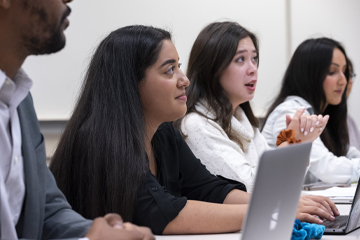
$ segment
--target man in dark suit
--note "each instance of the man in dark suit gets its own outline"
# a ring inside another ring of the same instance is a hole
[[[6,239],[15,239],[20,238],[39,239],[79,238],[92,240],[99,239],[154,239],[149,228],[138,227],[129,223],[123,223],[121,217],[116,214],[109,214],[102,218],[97,218],[93,222],[85,219],[71,209],[64,196],[58,188],[52,175],[46,165],[44,140],[40,131],[30,92],[32,81],[21,68],[22,64],[29,55],[47,54],[57,52],[65,46],[65,37],[63,32],[69,24],[67,17],[70,13],[70,9],[66,4],[73,0],[0,0],[0,217],[0,237]]]

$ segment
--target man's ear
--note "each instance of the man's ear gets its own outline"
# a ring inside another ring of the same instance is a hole
[[[9,9],[11,5],[11,0],[0,0],[0,8],[7,9]]]

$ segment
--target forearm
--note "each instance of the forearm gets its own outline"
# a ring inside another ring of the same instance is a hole
[[[162,234],[193,234],[216,233],[234,232],[240,230],[247,208],[247,204],[218,204],[198,201],[188,200],[186,205],[180,212],[178,216],[167,225]]]

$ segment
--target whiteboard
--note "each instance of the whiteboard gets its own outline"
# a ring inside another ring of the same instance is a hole
[[[289,60],[290,55],[301,41],[315,34],[319,34],[332,37],[343,42],[355,66],[360,65],[360,49],[357,45],[360,31],[356,31],[360,16],[357,12],[360,8],[360,1],[356,0],[343,1],[339,0],[250,0],[184,0],[180,1],[164,0],[136,0],[130,1],[108,0],[97,1],[93,0],[76,0],[69,4],[73,11],[69,18],[70,26],[65,32],[67,39],[66,47],[58,53],[44,56],[31,56],[25,62],[23,68],[34,81],[32,92],[37,113],[40,120],[67,120],[70,116],[78,95],[89,60],[94,50],[99,43],[107,34],[116,29],[127,25],[138,24],[150,25],[171,31],[182,63],[182,68],[185,73],[191,47],[196,37],[203,27],[212,22],[225,20],[236,21],[257,35],[260,43],[260,61],[258,83],[254,98],[251,102],[256,116],[261,117],[266,113],[267,108],[279,90],[281,80]],[[349,109],[357,119],[360,119],[360,111],[356,112],[355,106],[358,101],[360,88],[355,81],[354,89],[349,101]]]
[[[280,80],[285,68],[286,60],[285,5],[285,1],[248,0],[184,0],[180,1],[164,0],[135,0],[131,1],[105,0],[100,1],[92,0],[76,0],[68,5],[72,8],[69,27],[65,32],[67,43],[65,49],[58,53],[44,56],[32,56],[27,59],[23,67],[28,74],[34,81],[32,92],[37,113],[40,120],[65,120],[69,118],[77,97],[89,59],[99,42],[110,32],[120,27],[135,24],[141,24],[164,28],[171,31],[182,63],[182,68],[185,73],[191,47],[196,37],[203,27],[212,22],[220,20],[229,20],[238,22],[251,31],[256,33],[260,41],[260,63],[258,84],[253,105],[256,113],[260,114],[265,110],[261,108],[272,95],[271,90]]]
[[[359,28],[360,18],[360,1],[356,0],[348,0],[344,1],[336,0],[291,0],[291,19],[292,23],[291,38],[291,48],[293,53],[297,46],[306,39],[314,37],[329,37],[341,42],[345,48],[347,55],[353,62],[355,74],[360,68],[360,32]],[[360,126],[360,113],[359,109],[360,95],[360,85],[359,80],[355,80],[348,101],[348,111],[354,118],[358,126]],[[357,79],[360,78],[359,71]]]

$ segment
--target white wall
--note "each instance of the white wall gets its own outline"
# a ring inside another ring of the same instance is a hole
[[[72,109],[76,99],[89,58],[99,41],[111,31],[123,26],[134,24],[144,24],[164,28],[172,31],[175,43],[185,70],[190,50],[195,39],[200,30],[210,22],[227,19],[238,22],[257,34],[260,40],[260,59],[259,82],[254,101],[255,114],[260,115],[264,111],[263,107],[272,96],[272,91],[279,81],[283,73],[286,63],[286,40],[285,1],[254,0],[250,1],[244,0],[185,0],[179,1],[151,0],[138,0],[130,1],[108,0],[99,1],[93,0],[76,0],[69,5],[73,10],[70,18],[70,25],[65,33],[67,37],[67,44],[64,50],[54,55],[30,57],[26,60],[24,67],[27,72],[34,80],[32,91],[39,120],[59,120],[69,118]]]
[[[291,48],[293,53],[298,45],[306,39],[313,37],[329,37],[341,42],[344,46],[347,54],[353,63],[355,72],[360,71],[360,44],[359,46],[360,36],[359,26],[360,20],[360,16],[359,12],[360,8],[360,0],[355,0],[291,0]],[[360,95],[360,83],[356,79],[348,100],[348,111],[355,119],[359,127],[360,125],[360,113],[359,109]]]
[[[360,38],[358,29],[360,4],[358,0],[261,0],[185,0],[179,1],[151,0],[136,0],[130,1],[108,0],[99,1],[93,0],[76,0],[69,5],[73,11],[70,17],[70,27],[66,30],[67,42],[66,48],[59,53],[47,56],[30,57],[26,61],[24,67],[35,82],[32,91],[39,120],[59,120],[68,119],[75,102],[89,58],[100,40],[106,36],[109,32],[123,26],[134,24],[140,24],[151,25],[171,30],[185,71],[191,46],[200,30],[209,23],[218,20],[227,20],[236,21],[257,34],[260,41],[260,63],[258,83],[256,92],[252,105],[257,116],[263,116],[267,108],[279,90],[281,79],[286,68],[290,55],[301,42],[310,36],[325,36],[332,37],[344,43],[349,56],[353,59],[355,70],[360,68],[360,49],[357,43]],[[360,111],[356,112],[356,104],[359,100],[360,86],[355,82],[353,92],[349,100],[349,108],[354,117],[360,120]]]

